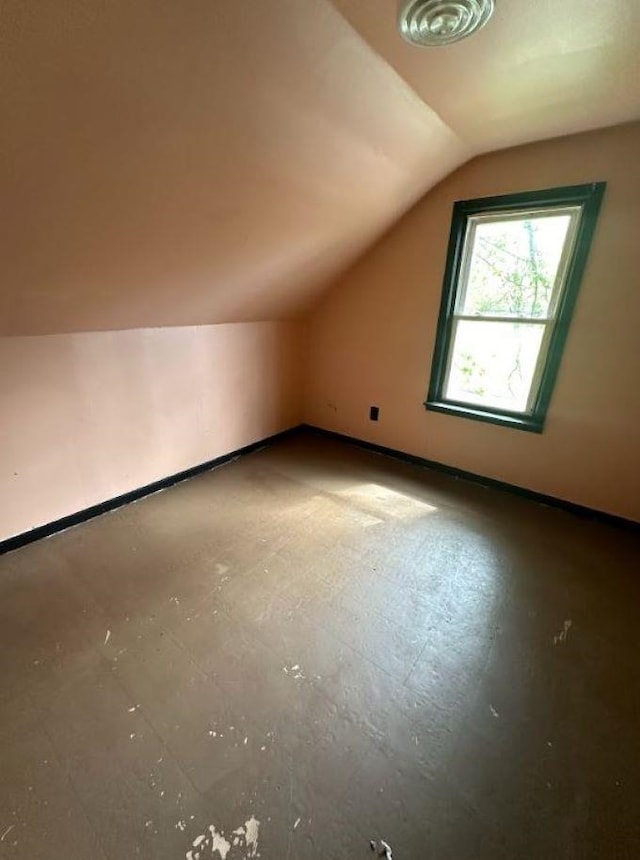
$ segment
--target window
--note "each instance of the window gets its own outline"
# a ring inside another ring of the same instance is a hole
[[[606,183],[589,184],[455,203],[429,392],[425,407],[432,410],[505,425],[541,433]]]

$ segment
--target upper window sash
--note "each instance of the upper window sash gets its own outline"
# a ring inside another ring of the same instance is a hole
[[[583,209],[583,205],[571,206],[558,206],[532,209],[527,207],[516,211],[472,215],[467,218],[466,228],[463,244],[463,254],[457,280],[457,288],[453,316],[460,318],[477,319],[487,319],[491,316],[497,321],[521,321],[541,322],[555,318],[559,298],[566,279],[567,271],[575,246],[576,238]],[[569,216],[569,223],[565,237],[562,253],[556,273],[547,316],[527,317],[521,315],[489,315],[481,313],[465,314],[463,310],[466,301],[472,260],[476,239],[477,227],[482,224],[518,221],[564,215]]]

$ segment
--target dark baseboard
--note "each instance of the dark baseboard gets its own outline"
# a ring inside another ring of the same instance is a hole
[[[0,555],[89,520],[102,514],[133,502],[185,480],[222,465],[230,461],[300,432],[300,426],[296,426],[241,448],[129,492],[25,532],[0,541]]]
[[[541,493],[441,463],[336,432],[310,425],[302,424],[301,428],[316,434],[343,442],[414,465],[443,473],[454,477],[461,478],[484,486],[501,490],[541,504],[564,510],[578,516],[592,519],[629,530],[640,532],[640,523],[629,519]]]
[[[581,517],[587,517],[611,525],[640,532],[640,523],[632,520],[507,483],[424,458],[336,432],[305,424],[301,424],[246,446],[124,494],[28,531],[0,541],[0,555],[89,520],[102,514],[111,511],[243,456],[304,431],[336,440],[417,466],[429,469],[514,494],[531,501],[561,509]]]

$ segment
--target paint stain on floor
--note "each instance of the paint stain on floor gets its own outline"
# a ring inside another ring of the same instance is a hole
[[[640,858],[640,764],[635,749],[640,650],[638,536],[315,437],[299,437],[0,558],[0,853],[3,858],[189,860],[271,860],[348,860],[371,855],[369,843],[397,858],[454,857],[458,860],[535,860],[550,856],[587,858]]]

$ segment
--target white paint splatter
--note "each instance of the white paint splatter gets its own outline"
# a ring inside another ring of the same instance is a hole
[[[380,844],[382,849],[381,854],[387,860],[392,860],[392,850],[389,844],[382,840],[381,839]]]
[[[212,838],[212,847],[211,845],[212,854],[218,852],[222,860],[226,860],[227,855],[231,847],[230,842],[224,838],[223,832],[218,833],[214,825],[210,825],[209,828]]]
[[[104,643],[105,646],[108,642],[111,636],[111,631],[108,629],[106,632]]]
[[[245,737],[243,743],[245,745],[246,745],[248,741],[248,737]]]
[[[208,826],[208,832],[199,835],[192,841],[192,848],[186,854],[186,860],[198,860],[204,848],[210,848],[212,856],[217,852],[222,860],[226,860],[227,855],[232,848],[244,844],[246,850],[245,859],[259,857],[258,846],[259,821],[253,815],[245,823],[245,825],[237,828],[232,832],[231,843],[225,836],[223,830],[218,831],[213,823]],[[181,820],[175,825],[179,830],[185,830],[185,822]],[[295,826],[300,822],[299,818]]]
[[[298,817],[295,822],[293,826],[294,831],[298,826],[301,820],[300,817]]]
[[[139,705],[136,705],[128,709],[128,712],[131,713],[135,712],[138,709]]]
[[[258,841],[259,825],[260,823],[253,814],[245,823],[246,834],[245,838],[246,842],[246,848],[251,849],[247,856],[248,857],[256,857],[258,849]]]
[[[4,841],[5,837],[10,833],[12,829],[14,829],[16,825],[12,824],[4,831],[0,837],[0,842]]]
[[[567,641],[568,633],[572,625],[572,619],[568,619],[564,621],[562,631],[558,634],[553,637],[554,645]]]
[[[295,664],[290,667],[284,666],[283,670],[285,674],[294,673],[294,679],[304,679],[305,677],[304,673],[303,673],[299,664]]]
[[[490,706],[490,710],[492,715],[496,718],[498,718],[499,717],[499,713],[497,711],[491,704]]]

